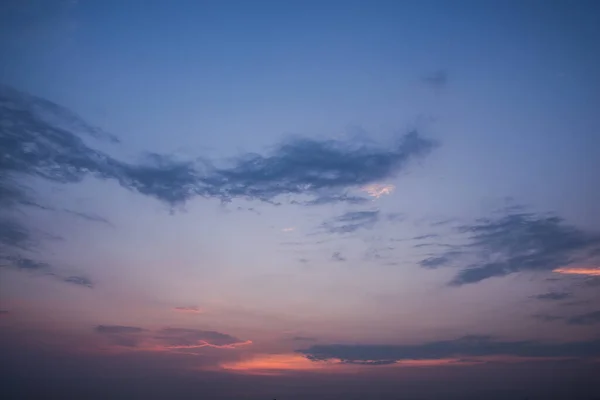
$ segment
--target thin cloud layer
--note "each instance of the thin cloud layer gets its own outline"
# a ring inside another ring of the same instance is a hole
[[[405,360],[429,360],[465,357],[510,356],[533,358],[591,358],[600,356],[600,340],[560,343],[547,343],[536,341],[497,341],[488,336],[466,336],[455,340],[439,341],[413,345],[345,345],[341,344],[321,345],[315,345],[299,351],[312,361],[324,361],[339,360],[344,363],[371,365],[391,364]]]
[[[379,219],[380,213],[377,209],[374,211],[358,211],[348,212],[339,216],[329,219],[322,224],[322,228],[327,232],[341,234],[354,232],[360,229],[371,228],[376,224]]]
[[[600,233],[588,232],[568,224],[561,217],[527,213],[513,213],[494,219],[481,219],[471,225],[465,225],[458,228],[458,233],[466,235],[466,243],[461,246],[453,246],[448,250],[430,256],[420,262],[421,266],[431,268],[466,265],[454,278],[450,284],[459,285],[479,282],[492,277],[500,277],[515,273],[527,271],[553,271],[570,265],[595,262],[600,251]]]

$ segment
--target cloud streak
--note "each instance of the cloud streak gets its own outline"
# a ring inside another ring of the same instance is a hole
[[[380,212],[376,210],[374,211],[355,211],[346,213],[330,219],[324,222],[321,227],[326,231],[330,233],[342,234],[355,232],[360,229],[370,229],[376,224],[380,216]]]
[[[439,341],[413,345],[345,345],[341,344],[315,345],[299,351],[312,361],[322,361],[339,360],[344,363],[354,364],[375,365],[393,364],[405,360],[430,360],[463,357],[510,356],[536,358],[591,358],[600,356],[600,340],[590,341],[555,343],[547,343],[535,341],[501,341],[495,340],[488,336],[466,336],[455,340]]]

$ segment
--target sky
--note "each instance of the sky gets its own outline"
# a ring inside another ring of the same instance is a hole
[[[3,398],[105,398],[316,399],[590,399],[600,396],[600,184],[600,7],[596,1],[313,1],[7,0],[0,5],[0,360]]]

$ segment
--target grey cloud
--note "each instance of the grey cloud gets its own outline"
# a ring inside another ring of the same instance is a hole
[[[219,332],[180,328],[165,328],[156,332],[155,340],[156,338],[171,346],[190,346],[197,345],[201,342],[205,342],[212,345],[219,346],[223,346],[241,343],[242,340],[227,334]]]
[[[352,212],[348,212],[339,216],[330,219],[322,224],[322,228],[331,233],[337,233],[341,234],[346,233],[350,233],[365,228],[372,228],[379,219],[379,211],[354,211]]]
[[[534,296],[532,297],[541,300],[562,300],[568,298],[572,296],[572,293],[566,292],[550,292],[546,293]]]
[[[342,256],[340,252],[334,252],[331,257],[333,260],[343,262],[341,261],[346,261],[346,258]]]
[[[406,360],[421,360],[463,357],[477,357],[501,355],[542,358],[549,357],[590,358],[600,356],[600,340],[558,343],[548,343],[537,341],[499,341],[487,336],[466,336],[455,340],[439,341],[413,345],[345,345],[341,344],[321,345],[315,345],[299,351],[312,361],[340,360],[344,363],[373,365],[388,364]]]
[[[456,275],[450,284],[459,285],[478,282],[493,277],[499,277],[524,271],[549,271],[578,262],[593,262],[595,252],[600,251],[600,233],[588,232],[568,224],[561,217],[527,213],[513,213],[496,218],[477,220],[475,224],[459,226],[457,232],[466,236],[466,244],[458,246],[421,261],[423,267],[436,267],[446,265],[467,264],[465,268]]]
[[[571,325],[585,325],[600,324],[600,311],[596,311],[588,313],[571,317],[566,320],[567,323]]]
[[[0,315],[8,315],[9,313],[9,311],[7,310],[0,310]]]

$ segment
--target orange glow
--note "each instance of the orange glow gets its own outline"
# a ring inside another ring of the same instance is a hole
[[[291,371],[309,371],[322,370],[334,366],[329,362],[314,362],[299,354],[261,354],[249,359],[222,364],[222,369],[251,374],[273,374]]]
[[[394,185],[388,184],[371,184],[361,188],[361,191],[366,192],[369,196],[373,197],[378,198],[384,195],[388,195],[392,193],[395,188]]]
[[[200,314],[204,311],[199,308],[194,306],[195,307],[177,307],[173,308],[174,312],[193,314]]]
[[[600,268],[559,268],[552,271],[554,272],[564,274],[580,275],[593,276],[600,276]]]

